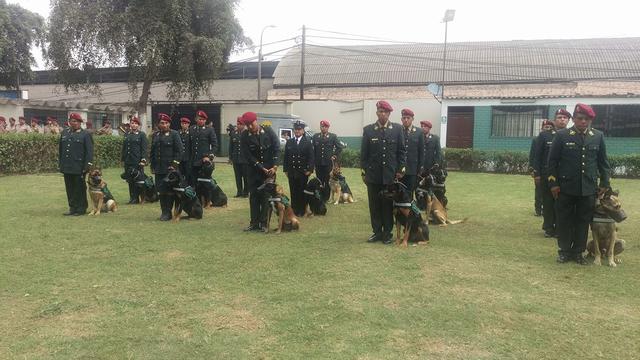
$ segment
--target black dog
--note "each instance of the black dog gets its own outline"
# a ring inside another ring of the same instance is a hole
[[[323,184],[318,178],[314,177],[307,184],[304,190],[307,207],[306,206],[305,216],[322,215],[326,215],[327,211],[326,203],[322,199],[322,195],[324,188]]]
[[[169,172],[164,180],[167,182],[174,196],[174,205],[172,213],[172,219],[175,223],[180,220],[180,216],[183,211],[186,213],[189,218],[202,219],[203,215],[203,209],[194,189],[188,185],[188,180],[175,169]]]
[[[204,208],[215,207],[226,207],[228,200],[226,195],[217,183],[212,177],[213,167],[212,162],[203,162],[203,165],[197,175],[196,188],[196,192]]]
[[[126,176],[126,182],[133,184],[138,203],[142,204],[145,202],[154,202],[158,200],[158,193],[154,181],[152,177],[146,175],[144,171],[144,165],[139,165],[136,167],[132,167],[130,171]]]
[[[421,244],[429,243],[429,230],[427,222],[422,218],[421,213],[416,204],[413,200],[412,193],[405,185],[400,182],[396,182],[390,185],[382,192],[381,196],[392,199],[394,203],[394,214],[396,230],[396,244],[407,247],[409,241]],[[402,237],[400,232],[402,227],[403,230]]]
[[[432,177],[432,182],[431,187],[434,194],[442,204],[447,209],[448,200],[445,194],[446,190],[445,182],[448,175],[446,168],[439,166],[439,164],[435,164],[429,171]]]

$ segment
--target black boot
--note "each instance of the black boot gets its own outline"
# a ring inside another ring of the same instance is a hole
[[[167,221],[171,220],[171,210],[173,203],[173,199],[171,195],[163,194],[159,195],[159,196],[161,211],[161,217],[158,219],[161,221]]]

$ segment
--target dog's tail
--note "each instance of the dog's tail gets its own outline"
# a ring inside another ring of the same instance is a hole
[[[461,220],[447,220],[446,223],[450,225],[458,224],[466,222],[468,219],[468,217]]]

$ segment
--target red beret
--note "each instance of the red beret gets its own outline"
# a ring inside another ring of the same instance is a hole
[[[39,123],[39,119],[35,117],[32,117],[31,120],[31,122]]]
[[[409,116],[413,117],[414,116],[414,112],[412,110],[408,109],[402,109],[401,114],[403,116]]]
[[[242,116],[238,116],[237,119],[237,124],[241,124],[244,125],[242,121]]]
[[[550,125],[551,126],[555,127],[554,123],[550,120],[546,119],[542,122],[542,127]]]
[[[329,127],[330,127],[330,122],[327,120],[321,120],[320,122],[320,126]]]
[[[171,122],[171,119],[167,114],[163,113],[158,113],[158,118],[160,122],[164,121],[167,122]]]
[[[185,123],[190,124],[191,120],[186,117],[182,117],[180,120],[181,123]]]
[[[140,121],[138,117],[132,117],[130,121],[130,125],[131,123],[135,123],[139,125],[140,125]]]
[[[204,111],[200,110],[198,111],[197,111],[196,115],[199,117],[201,117],[205,119],[206,121],[208,118],[208,117],[206,113]]]
[[[0,121],[6,122],[4,121],[6,121],[5,117],[1,116],[0,117]]]
[[[69,120],[76,120],[82,122],[83,120],[80,114],[74,112],[69,115]]]
[[[432,124],[431,122],[427,120],[422,120],[424,121],[420,121],[421,127],[424,127],[425,126],[429,128],[432,128]]]
[[[376,103],[376,108],[385,110],[390,112],[394,111],[393,110],[392,106],[385,100],[381,100]]]
[[[593,109],[588,105],[580,103],[578,103],[575,107],[573,115],[574,119],[577,114],[582,114],[592,119],[595,118],[596,115]]]
[[[563,108],[561,108],[556,111],[555,116],[562,115],[567,116],[565,117],[571,118],[572,116],[572,114],[570,112]]]
[[[248,125],[254,122],[255,121],[257,121],[257,114],[254,112],[245,112],[241,117],[241,121],[244,125]]]

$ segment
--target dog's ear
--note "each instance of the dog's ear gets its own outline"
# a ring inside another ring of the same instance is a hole
[[[619,193],[619,191],[617,190],[609,190],[611,191],[611,195],[612,195],[616,197],[618,197]]]

